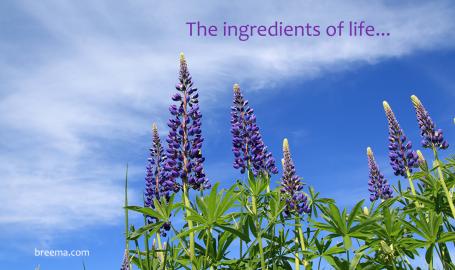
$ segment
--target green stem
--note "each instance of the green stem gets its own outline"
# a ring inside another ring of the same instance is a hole
[[[149,241],[149,236],[148,232],[145,232],[144,237],[144,243],[146,251],[146,255],[147,269],[150,269],[150,259],[149,252],[150,254]],[[144,218],[144,223],[147,224],[147,221],[145,215]]]
[[[128,202],[128,164],[126,165],[125,184],[124,197],[125,225],[125,235],[126,247],[128,255],[129,257],[129,242],[128,238],[129,234],[129,228],[128,209],[127,210]],[[131,262],[129,266],[131,270]]]
[[[298,240],[299,238],[297,230],[297,228],[296,227],[295,234],[295,269],[298,270],[300,269],[300,263],[299,252],[298,248],[299,250],[298,244],[299,240]]]
[[[253,213],[255,217],[256,221],[256,225],[258,233],[257,239],[258,243],[262,270],[266,270],[266,266],[264,256],[262,239],[261,235],[261,231],[260,225],[257,221],[257,200],[255,195],[252,195],[252,207]]]
[[[209,255],[210,239],[211,234],[211,230],[210,228],[207,232],[206,250],[205,255],[207,263],[207,265],[209,265],[209,261],[208,259]],[[209,267],[212,269],[212,266]]]
[[[160,254],[158,255],[163,263],[164,263],[164,257],[162,245],[160,234],[160,232],[157,232],[156,235],[158,245],[158,249],[161,251],[157,252]]]
[[[406,167],[406,172],[409,183],[411,190],[412,193],[415,197],[416,195],[416,191],[412,180],[412,176],[411,175],[408,167]]]
[[[438,156],[435,146],[433,146],[433,150],[438,171],[439,179],[440,181],[447,198],[449,205],[450,208],[452,213],[452,217],[455,218],[455,208],[451,194],[446,186],[443,174],[441,167],[442,167],[442,164],[439,159]]]
[[[266,270],[266,266],[264,256],[263,246],[262,241],[261,232],[259,232],[258,235],[258,240],[259,248],[261,263],[261,269]]]
[[[415,196],[416,196],[416,192],[413,182],[412,176],[410,172],[408,167],[406,165],[405,169],[406,167],[406,174],[408,179],[412,194]],[[423,205],[421,203],[417,202],[415,202],[416,207],[423,207]]]
[[[184,204],[186,208],[186,217],[188,224],[188,229],[192,231],[193,225],[193,221],[187,218],[192,215],[190,211],[191,205],[189,200],[188,189],[186,182],[187,181],[183,181],[183,193]],[[190,248],[189,246],[190,260],[193,261],[194,259],[194,253],[195,249],[194,236],[194,232],[191,231],[189,234]]]
[[[137,253],[140,266],[140,269],[144,269],[143,265],[142,264],[142,257],[140,253],[139,246],[137,239],[135,241],[134,239],[136,252]],[[130,269],[132,269],[131,267]]]
[[[243,250],[243,241],[240,237],[240,247],[239,251],[240,255],[239,253],[240,257],[238,258],[242,258]],[[240,208],[241,213],[241,217],[240,221],[243,217],[243,209],[244,209],[243,205],[240,206],[241,210]],[[243,198],[242,200],[242,205],[243,203]],[[239,228],[237,229],[240,229],[240,225]]]
[[[298,237],[300,238],[296,239],[300,242],[300,245],[302,252],[305,251],[306,247],[305,249],[304,237],[302,229],[300,222],[300,217],[298,214],[295,216],[296,228],[296,232],[298,232]],[[306,260],[303,260],[304,265],[306,268],[307,264]]]

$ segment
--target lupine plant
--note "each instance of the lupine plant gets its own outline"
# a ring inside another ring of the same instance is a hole
[[[161,142],[157,127],[153,124],[151,148],[145,171],[144,205],[140,206],[128,206],[127,189],[127,176],[125,183],[125,217],[126,251],[123,261],[119,260],[122,269],[212,269],[405,269],[455,269],[452,256],[455,240],[455,209],[453,203],[455,183],[455,157],[440,160],[439,152],[450,148],[441,129],[437,129],[427,110],[416,96],[411,97],[422,139],[421,147],[432,149],[433,157],[425,157],[419,149],[413,150],[388,102],[383,101],[388,127],[388,144],[374,146],[381,155],[388,152],[392,175],[386,175],[381,172],[371,147],[367,148],[368,167],[365,165],[365,182],[358,184],[365,186],[365,197],[369,199],[358,202],[351,208],[340,209],[333,199],[325,198],[310,185],[306,188],[300,176],[305,174],[293,160],[288,139],[283,139],[282,169],[280,175],[274,159],[265,144],[258,125],[256,115],[237,84],[233,88],[233,104],[231,108],[231,122],[233,170],[240,170],[240,177],[223,189],[219,183],[210,184],[203,168],[204,160],[202,149],[202,114],[199,107],[199,94],[193,84],[186,60],[182,53],[176,94],[171,97],[170,114],[165,148]],[[137,228],[128,222],[129,211],[143,216],[144,224]],[[407,182],[402,185],[400,177],[407,178]]]

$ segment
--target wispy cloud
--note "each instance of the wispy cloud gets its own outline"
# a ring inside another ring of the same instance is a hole
[[[148,133],[151,119],[155,119],[162,128],[168,100],[177,72],[176,59],[179,51],[187,52],[192,73],[204,94],[203,99],[216,101],[217,94],[227,89],[233,81],[244,82],[251,88],[259,89],[279,84],[284,80],[296,77],[311,78],[327,71],[348,69],[353,65],[374,63],[390,57],[398,57],[418,51],[447,47],[453,45],[453,5],[448,1],[426,2],[393,5],[388,1],[369,3],[362,1],[346,1],[342,3],[289,1],[285,4],[271,3],[219,2],[205,1],[200,4],[140,1],[129,2],[91,1],[25,1],[1,10],[7,30],[1,31],[0,53],[5,56],[0,62],[0,120],[1,138],[0,171],[3,178],[0,185],[0,224],[28,225],[33,224],[44,228],[84,226],[98,222],[111,222],[121,213],[111,205],[121,205],[123,166],[121,152]],[[294,23],[314,22],[322,25],[350,19],[365,19],[393,35],[387,39],[277,39],[255,40],[243,43],[236,40],[189,38],[186,34],[185,21],[198,20],[208,23],[219,23],[226,19],[233,23],[266,24],[278,20]]]

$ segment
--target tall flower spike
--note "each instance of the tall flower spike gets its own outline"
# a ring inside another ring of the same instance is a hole
[[[407,176],[407,169],[411,173],[413,167],[418,167],[418,157],[416,152],[412,150],[412,145],[411,141],[406,142],[407,138],[404,133],[399,124],[391,108],[387,102],[383,100],[383,105],[388,122],[389,130],[389,155],[390,163],[394,171],[395,175]]]
[[[413,105],[415,109],[419,127],[421,131],[421,135],[423,139],[421,143],[423,147],[427,148],[431,148],[433,147],[441,149],[446,149],[450,146],[444,139],[442,130],[440,129],[435,130],[435,126],[428,112],[423,105],[416,95],[412,95],[411,98]]]
[[[144,195],[145,199],[145,206],[148,207],[154,208],[153,201],[155,199],[160,199],[162,193],[165,192],[161,187],[160,182],[161,164],[164,158],[163,151],[156,124],[153,124],[152,131],[152,146],[150,149],[150,156],[149,156],[146,168],[146,175],[145,180],[146,186]],[[168,193],[165,195],[169,196]]]
[[[125,249],[125,251],[123,259],[122,265],[120,270],[130,270],[129,256],[128,252],[129,251]]]
[[[146,167],[146,174],[145,181],[146,185],[144,195],[144,205],[153,209],[155,208],[154,203],[154,199],[159,200],[163,197],[168,200],[172,191],[162,183],[162,164],[165,159],[161,142],[156,124],[154,122],[152,129],[152,146],[150,149],[150,156],[148,159],[148,163]],[[162,235],[166,237],[166,231],[169,231],[171,224],[165,223],[160,230]],[[156,218],[148,216],[146,220],[150,223],[157,222]]]
[[[306,195],[302,191],[304,185],[301,181],[301,179],[296,173],[294,164],[291,155],[289,147],[288,140],[285,138],[283,142],[283,157],[282,161],[283,167],[283,175],[281,181],[281,193],[285,196],[286,200],[286,207],[284,211],[285,215],[289,216],[293,213],[301,214],[310,212],[310,208],[309,208]]]
[[[180,64],[179,83],[175,86],[178,92],[172,96],[172,100],[178,103],[168,107],[172,116],[168,123],[170,130],[166,141],[168,145],[166,152],[166,159],[163,171],[164,184],[166,188],[175,192],[179,191],[181,185],[175,181],[179,177],[191,187],[196,190],[201,190],[211,188],[203,169],[204,157],[203,159],[201,148],[204,139],[201,134],[201,121],[202,115],[199,108],[197,88],[193,87],[192,76],[191,78],[183,52],[180,56]]]
[[[256,122],[256,117],[253,110],[249,105],[248,100],[245,100],[241,92],[239,85],[235,84],[233,88],[234,92],[233,105],[231,108],[231,132],[232,136],[234,160],[233,167],[240,170],[243,174],[249,167],[255,175],[260,173],[277,174],[278,170],[275,164],[275,161],[265,145]]]
[[[370,201],[374,201],[380,198],[384,200],[388,199],[392,197],[392,190],[386,179],[384,177],[379,170],[379,168],[376,162],[372,151],[370,147],[367,148],[367,153],[369,169],[369,183],[368,181],[370,196]]]

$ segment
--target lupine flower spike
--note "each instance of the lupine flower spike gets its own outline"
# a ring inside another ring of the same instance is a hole
[[[165,192],[166,196],[170,195],[163,190],[160,182],[161,164],[163,160],[164,156],[163,151],[156,124],[153,124],[152,131],[152,146],[150,149],[150,155],[146,168],[146,175],[145,180],[146,184],[145,193],[145,206],[149,207],[154,208],[153,203],[153,199],[160,199],[162,193]]]
[[[412,145],[411,141],[407,141],[407,137],[406,137],[397,120],[391,108],[388,103],[384,100],[383,105],[388,122],[389,128],[389,153],[390,163],[394,171],[395,175],[400,175],[405,177],[409,176],[407,174],[412,172],[412,168],[418,166],[418,157],[416,152],[412,150]]]
[[[303,186],[301,179],[296,173],[294,164],[291,155],[289,147],[288,140],[284,138],[283,145],[283,175],[281,181],[281,193],[285,196],[286,200],[286,208],[284,212],[286,216],[290,216],[292,213],[296,214],[309,213],[310,211],[308,204],[306,195],[302,192]]]
[[[437,149],[438,148],[442,150],[448,148],[449,144],[444,140],[443,135],[443,131],[440,129],[435,130],[435,125],[430,116],[428,112],[423,105],[419,99],[415,95],[411,95],[411,99],[415,109],[419,127],[421,131],[421,135],[423,139],[422,142],[422,146],[426,148],[433,148]]]
[[[386,200],[392,197],[392,190],[386,179],[384,177],[379,170],[379,168],[376,162],[372,151],[370,147],[367,148],[367,153],[369,169],[369,183],[368,181],[370,196],[370,201],[374,201],[378,199]]]
[[[437,167],[439,178],[450,207],[453,219],[455,216],[455,206],[453,202],[452,194],[449,190],[445,182],[444,177],[441,166],[441,162],[439,160],[437,150],[438,148],[442,150],[446,149],[450,146],[444,139],[442,130],[440,129],[435,130],[435,126],[427,111],[422,104],[418,98],[414,94],[410,97],[415,108],[419,126],[421,130],[421,134],[423,138],[422,143],[423,147],[428,148],[432,148],[435,156],[435,163]]]
[[[123,262],[120,270],[130,270],[130,266],[129,257],[128,250],[125,250],[124,256],[123,258]]]
[[[178,103],[170,106],[169,110],[172,116],[168,123],[170,130],[166,141],[168,145],[166,152],[166,159],[163,172],[164,184],[167,189],[177,192],[182,186],[175,181],[179,177],[194,190],[201,190],[211,188],[203,169],[204,157],[203,159],[201,148],[204,139],[201,134],[201,121],[202,115],[199,108],[198,101],[199,94],[193,84],[183,52],[180,56],[180,68],[179,83],[175,86],[178,92],[172,96],[172,100]]]
[[[275,161],[265,145],[256,122],[256,117],[253,110],[249,105],[248,100],[245,100],[241,92],[239,85],[235,84],[233,88],[234,92],[233,106],[231,108],[231,131],[233,138],[234,168],[239,169],[243,174],[249,167],[255,175],[260,173],[277,174],[278,170],[275,164]]]
[[[150,149],[150,155],[146,169],[146,173],[145,182],[146,184],[144,196],[144,205],[153,209],[155,208],[154,203],[154,199],[159,201],[163,196],[167,200],[169,199],[171,190],[170,190],[162,183],[161,174],[162,168],[162,164],[165,159],[161,142],[156,124],[153,124],[152,131],[152,146]],[[161,235],[166,236],[166,231],[170,230],[170,223],[164,223],[161,229]],[[151,223],[158,221],[155,218],[148,216],[147,221]]]
[[[427,167],[427,163],[421,151],[419,150],[415,151],[417,152],[419,165]]]

